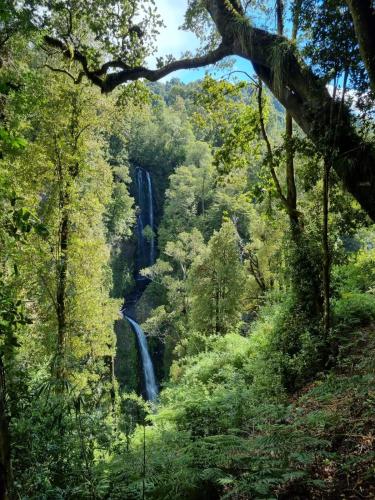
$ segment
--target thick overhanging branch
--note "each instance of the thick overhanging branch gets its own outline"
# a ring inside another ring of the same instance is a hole
[[[150,81],[156,81],[175,71],[182,69],[192,69],[201,67],[216,63],[225,57],[232,54],[233,50],[222,43],[218,48],[205,55],[173,61],[170,63],[162,67],[155,70],[151,70],[145,67],[129,68],[116,73],[108,74],[103,83],[102,92],[109,92],[122,83],[133,81],[144,78]]]
[[[78,50],[72,50],[61,40],[46,35],[44,39],[49,46],[59,49],[66,58],[75,60],[81,65],[85,75],[90,81],[101,88],[102,92],[106,93],[112,91],[118,86],[124,83],[137,80],[144,78],[150,81],[156,81],[179,69],[192,69],[210,65],[217,62],[233,53],[232,48],[223,44],[219,45],[216,49],[204,55],[172,61],[160,68],[153,70],[147,68],[143,66],[135,67],[131,67],[120,60],[111,61],[104,63],[101,67],[94,70],[90,70],[86,56]],[[119,72],[107,73],[113,68],[121,69]]]

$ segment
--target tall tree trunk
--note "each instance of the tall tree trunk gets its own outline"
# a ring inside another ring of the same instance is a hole
[[[8,419],[6,411],[6,395],[5,374],[2,356],[0,356],[0,499],[9,500],[13,499],[12,489],[13,481],[11,465],[10,438]]]
[[[294,234],[300,227],[300,223],[297,210],[297,194],[295,180],[294,164],[293,137],[293,124],[292,117],[287,110],[285,119],[286,155],[286,170],[287,192],[287,200],[290,208],[289,215],[292,233]]]
[[[276,0],[276,11],[277,27],[277,31],[278,35],[282,36],[283,35],[284,27],[284,0]]]
[[[215,334],[219,334],[220,332],[220,309],[219,305],[220,301],[220,293],[219,286],[218,284],[215,293]]]
[[[59,231],[57,271],[56,302],[57,324],[57,336],[56,377],[60,380],[65,378],[65,366],[67,323],[66,310],[67,288],[67,281],[69,250],[70,226],[69,206],[71,202],[70,189],[79,174],[79,161],[73,162],[69,165],[63,165],[60,151],[55,138],[55,150],[57,166],[57,172],[60,182],[59,205],[61,216]],[[79,110],[78,106],[77,95],[73,92],[72,101],[70,123],[70,133],[72,148],[72,153],[75,154],[78,147],[78,140],[82,132],[79,128],[78,118]]]
[[[293,138],[293,119],[288,109],[286,111],[286,166],[287,188],[287,197],[289,205],[292,207],[292,213],[297,213],[297,193],[295,181],[294,161]],[[302,0],[296,0],[293,7],[292,43],[295,43],[297,37]],[[300,229],[300,222],[299,218],[295,216],[295,217],[291,219],[292,232],[299,231]]]
[[[257,257],[254,253],[254,256],[250,251],[248,252],[247,253],[247,257],[251,274],[254,278],[262,293],[264,293],[267,289],[265,280],[263,275],[259,266],[259,262]]]
[[[66,319],[66,293],[67,277],[68,255],[69,223],[69,219],[66,206],[68,200],[66,194],[63,194],[62,211],[62,218],[60,226],[59,243],[59,256],[57,266],[57,280],[56,297],[57,319],[57,358],[56,375],[58,379],[64,378],[64,373],[65,371],[64,364],[66,340],[66,328],[67,324]]]
[[[115,364],[115,359],[113,355],[109,355],[105,357],[105,363],[107,367],[109,375],[110,385],[110,394],[112,413],[112,414],[115,419],[116,413],[116,387]],[[108,345],[109,348],[113,348],[113,345]]]
[[[285,131],[286,165],[287,201],[289,208],[289,215],[292,237],[297,241],[300,227],[297,209],[297,194],[295,182],[294,165],[294,154],[292,141],[293,139],[293,120],[291,115],[287,109],[286,111],[285,124]],[[284,0],[276,0],[277,31],[279,36],[283,36],[284,26]],[[294,41],[297,35],[298,23],[298,14],[295,13],[293,23],[293,27],[292,40]]]
[[[322,237],[323,255],[323,265],[322,274],[324,307],[323,316],[323,327],[325,340],[327,340],[330,328],[330,266],[331,262],[329,244],[329,188],[330,166],[329,161],[324,161],[323,166],[323,233]]]
[[[9,421],[7,413],[6,392],[6,382],[5,369],[3,359],[3,353],[0,351],[0,499],[9,500],[13,499],[13,479],[11,463],[11,446],[9,426]],[[0,102],[0,125],[5,125],[5,101],[3,97]],[[7,58],[7,51],[4,46],[0,46],[0,67],[2,66],[3,58]],[[0,274],[5,273],[5,266],[0,269]],[[12,84],[8,82],[4,85],[15,88]],[[3,153],[0,149],[0,159],[3,159]]]
[[[366,67],[370,82],[371,87],[374,93],[375,91],[375,10],[372,0],[345,0],[348,6],[353,20],[355,33],[357,38],[362,59]]]
[[[276,166],[272,149],[265,127],[262,107],[262,79],[259,77],[258,96],[258,103],[261,133],[265,141],[267,148],[269,166],[278,196],[288,213],[292,239],[294,244],[291,256],[291,276],[292,288],[297,295],[305,303],[307,315],[311,318],[321,318],[323,314],[322,284],[318,276],[314,275],[315,263],[307,250],[309,244],[304,235],[300,218],[301,214],[297,209],[297,193],[295,181],[293,137],[293,119],[290,111],[286,111],[285,130],[286,174],[287,194],[284,194],[276,174]],[[284,5],[282,0],[276,0],[277,26],[280,38],[282,34]],[[294,41],[298,30],[298,18],[302,1],[298,0],[295,4],[292,35]]]

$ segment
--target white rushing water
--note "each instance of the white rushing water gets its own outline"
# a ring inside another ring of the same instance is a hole
[[[143,370],[144,375],[147,400],[151,401],[155,401],[157,397],[158,391],[154,371],[153,365],[148,349],[147,340],[145,335],[142,329],[139,324],[129,317],[125,316],[131,326],[137,337],[138,343],[140,348]]]
[[[153,200],[153,194],[150,174],[147,170],[146,173],[147,180],[148,196],[148,200],[149,220],[149,224],[153,232],[154,230],[154,223]],[[150,243],[150,265],[154,264],[155,260],[155,246],[154,235],[152,235]]]
[[[155,260],[155,238],[153,233],[148,241],[143,235],[144,227],[149,226],[154,233],[154,205],[152,183],[150,173],[138,166],[136,169],[137,197],[137,203],[140,210],[137,217],[137,228],[138,250],[138,264],[139,268],[150,266],[154,264]]]

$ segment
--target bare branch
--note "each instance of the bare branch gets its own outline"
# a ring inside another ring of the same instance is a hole
[[[179,69],[192,69],[216,63],[225,57],[232,54],[232,50],[224,45],[222,43],[218,48],[203,56],[200,56],[173,61],[159,69],[153,70],[143,67],[125,69],[117,73],[109,74],[103,82],[102,88],[103,92],[109,92],[119,85],[119,84],[144,78],[150,81],[156,81]]]
[[[281,188],[280,183],[276,174],[274,163],[274,158],[272,149],[266,130],[265,126],[263,113],[262,92],[262,83],[259,78],[258,91],[258,105],[260,125],[262,136],[266,144],[268,156],[268,163],[270,170],[271,174],[275,187],[280,199],[287,209],[289,210],[289,205],[287,200],[283,193]]]
[[[51,47],[59,49],[66,58],[72,60],[72,59],[80,63],[85,74],[90,81],[95,84],[102,88],[103,82],[100,78],[95,71],[90,71],[88,66],[88,62],[86,57],[83,53],[76,49],[70,47],[64,42],[59,39],[46,35],[44,38],[45,43]]]
[[[105,63],[99,68],[95,70],[90,70],[86,56],[78,50],[69,48],[62,40],[45,35],[44,39],[47,44],[52,47],[59,48],[66,58],[75,60],[80,63],[87,78],[93,83],[101,88],[102,92],[106,93],[111,91],[119,85],[126,82],[133,81],[144,78],[150,81],[156,81],[173,72],[180,69],[192,69],[216,63],[225,57],[233,53],[232,49],[222,44],[214,50],[205,55],[173,61],[160,68],[153,70],[147,68],[143,66],[133,68],[129,66],[124,62],[120,60],[109,61]],[[120,68],[121,71],[107,74],[111,68]]]
[[[70,78],[72,79],[75,84],[79,84],[81,82],[83,74],[82,72],[79,74],[77,78],[68,71],[62,68],[57,68],[53,67],[48,64],[44,64],[43,67],[45,67],[51,70],[51,71],[60,73],[65,74]]]
[[[241,70],[234,70],[230,72],[223,78],[227,78],[236,73],[239,73],[244,74],[258,89],[258,83],[248,72]]]

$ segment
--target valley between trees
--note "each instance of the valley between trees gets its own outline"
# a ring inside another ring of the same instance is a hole
[[[0,13],[0,499],[192,499],[358,499],[375,497],[375,302],[374,5],[370,0],[281,1],[188,0],[183,28],[196,34],[202,43],[199,52],[181,57],[157,57],[155,70],[149,61],[157,51],[157,34],[165,28],[155,1],[2,1]],[[172,75],[176,69],[207,68],[206,74],[188,83]],[[248,70],[238,69],[238,55],[247,60]]]

